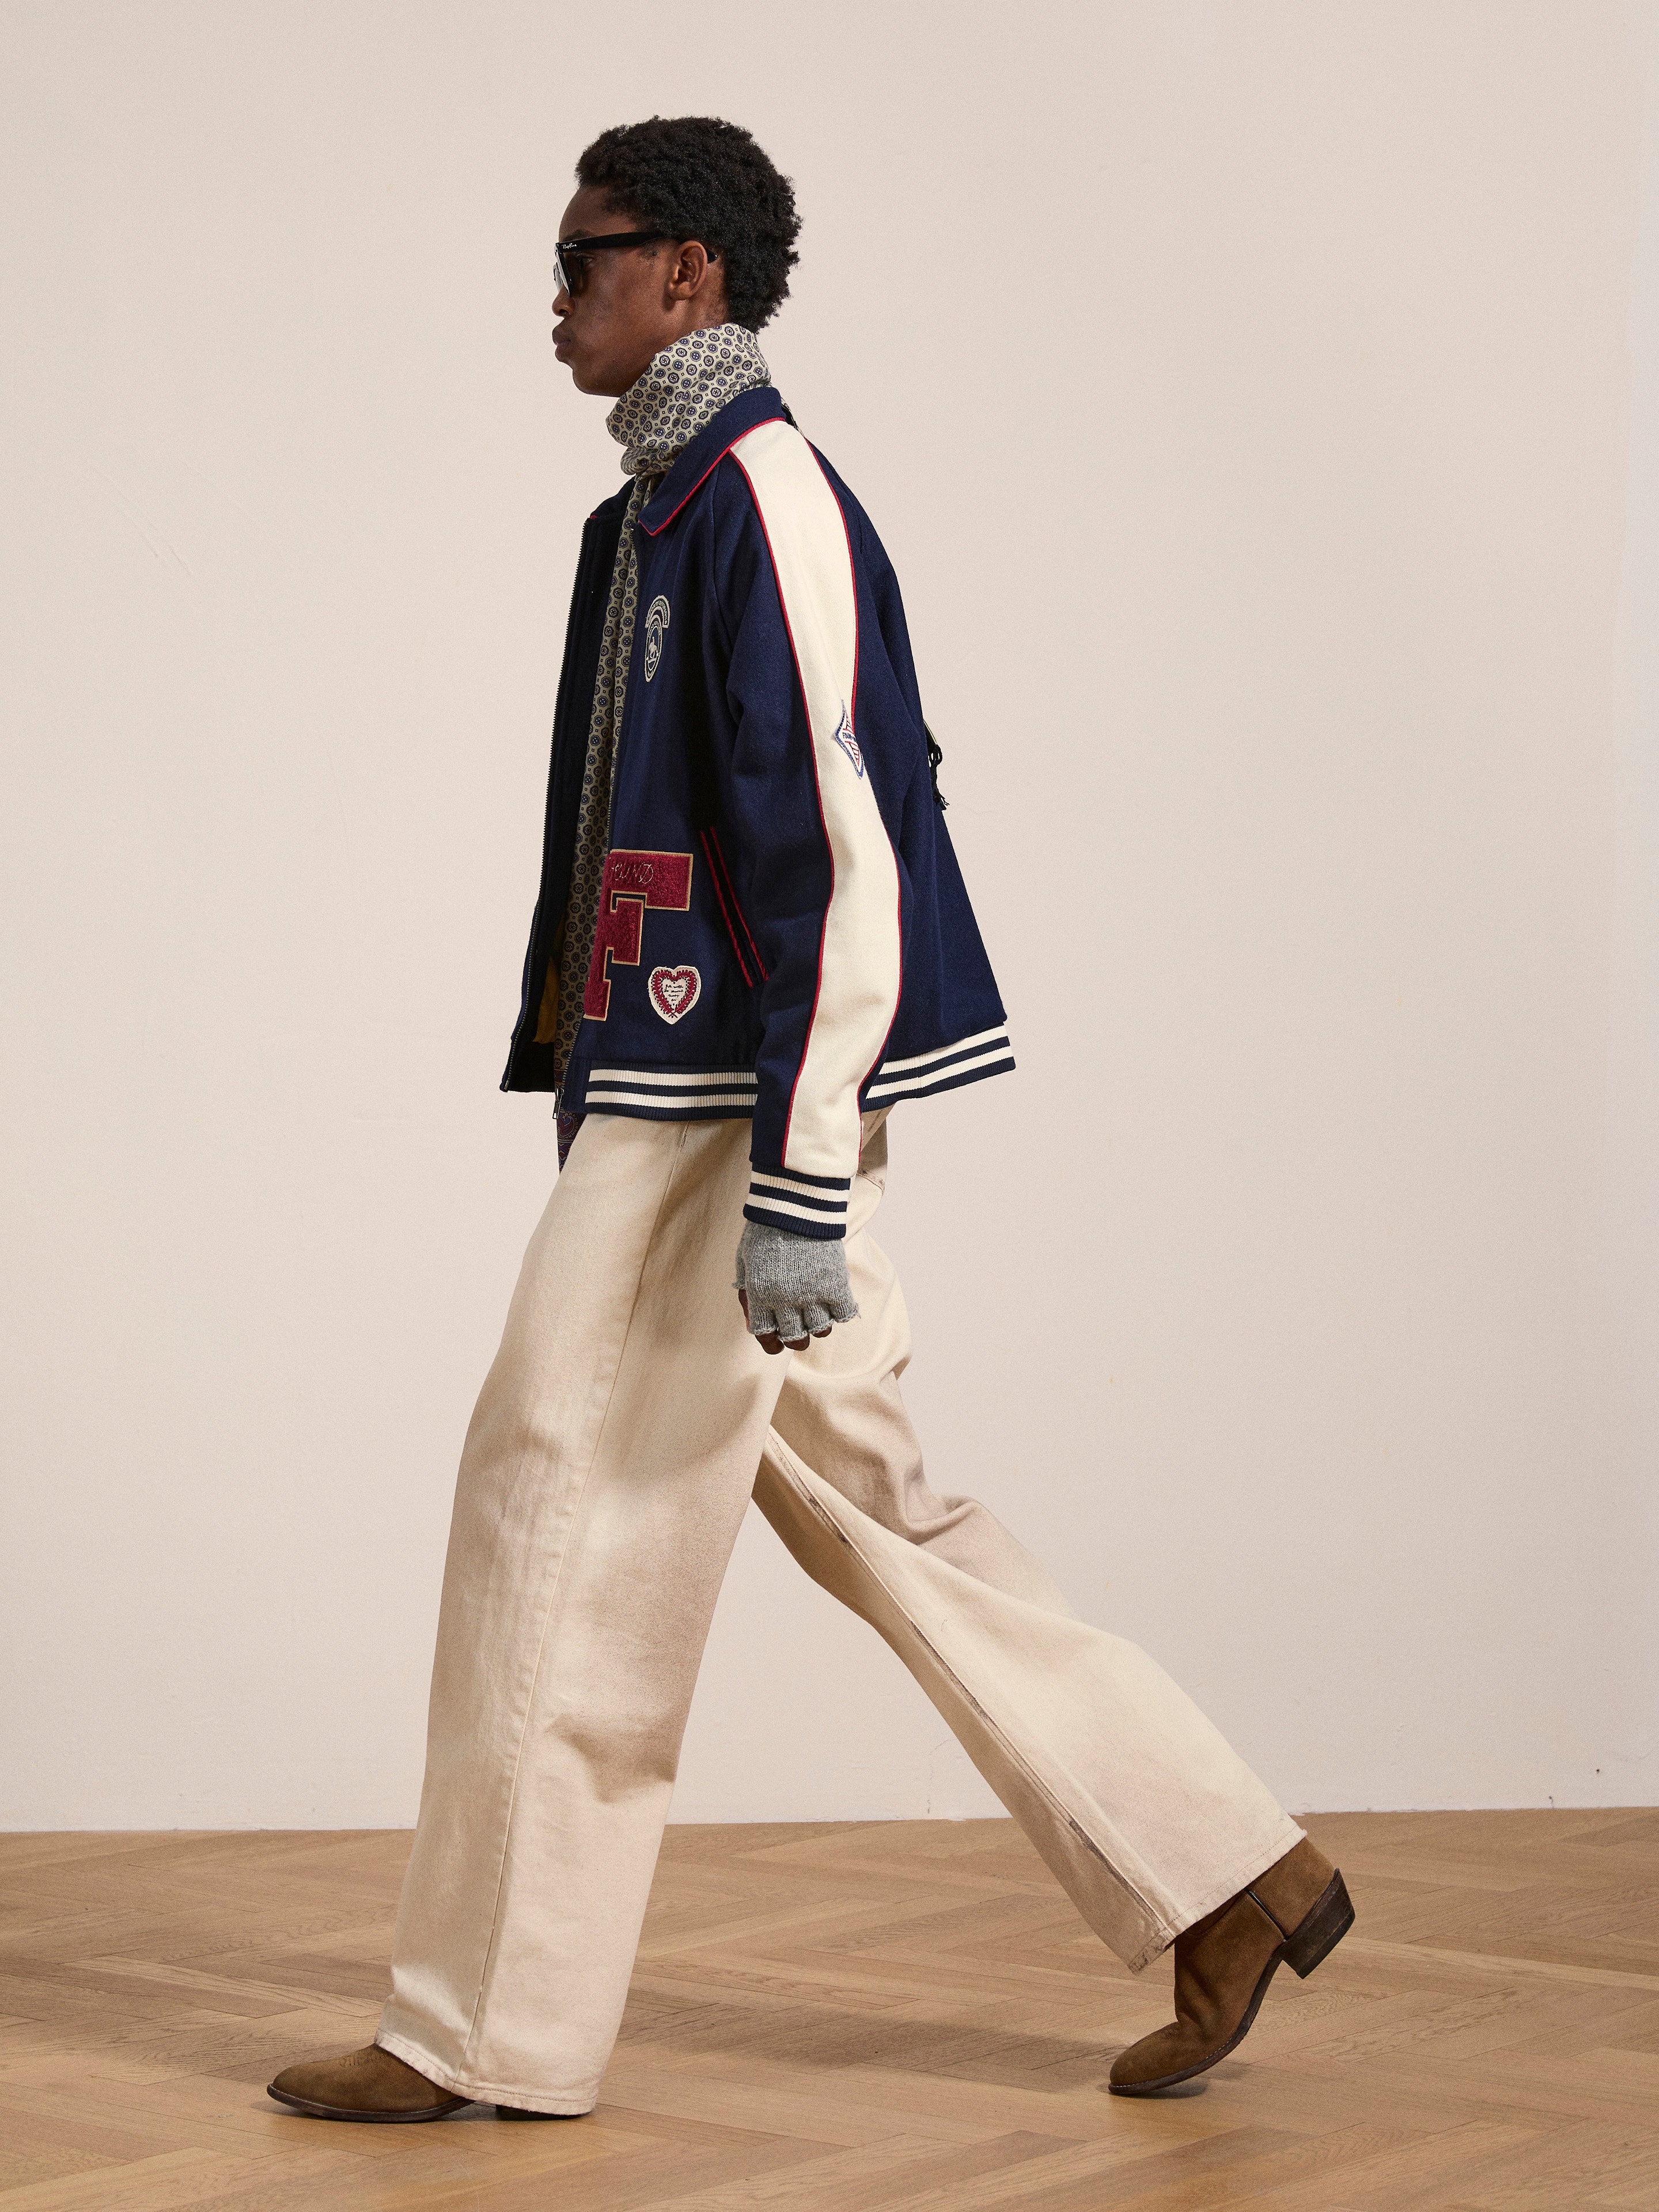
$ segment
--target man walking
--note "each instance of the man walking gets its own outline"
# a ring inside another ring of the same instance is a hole
[[[790,187],[746,131],[711,118],[657,119],[606,132],[582,155],[559,247],[554,349],[580,391],[607,396],[629,484],[586,524],[558,695],[541,889],[504,1088],[556,1092],[561,1175],[531,1243],[462,1457],[441,1608],[420,1824],[399,1909],[390,1999],[367,2050],[287,2069],[270,2094],[303,2112],[344,2120],[421,2122],[486,2100],[508,2118],[589,2112],[617,2032],[705,1632],[750,1495],[803,1567],[889,1640],[1099,1935],[1133,1968],[1175,1946],[1177,2021],[1119,2056],[1111,2086],[1140,2094],[1201,2072],[1238,2041],[1281,1960],[1311,1972],[1353,1920],[1343,1881],[1170,1679],[1135,1648],[1077,1620],[1042,1567],[978,1504],[933,1492],[897,1384],[910,1351],[903,1297],[869,1229],[884,1189],[891,1109],[1013,1067],[1003,1012],[942,821],[896,579],[869,520],[773,390],[755,335],[785,297],[798,228]]]

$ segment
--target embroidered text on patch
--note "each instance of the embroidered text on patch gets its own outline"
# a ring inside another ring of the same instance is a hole
[[[664,634],[670,623],[670,611],[667,598],[660,594],[653,599],[647,613],[644,678],[648,684],[653,678],[660,661]]]
[[[863,776],[864,769],[861,751],[852,731],[848,710],[844,705],[839,723],[833,733],[836,742],[841,745],[854,766],[858,776]]]
[[[648,978],[648,995],[653,1009],[671,1025],[678,1022],[695,1004],[700,994],[701,981],[699,971],[695,966],[685,965],[678,967],[660,966],[651,970]]]

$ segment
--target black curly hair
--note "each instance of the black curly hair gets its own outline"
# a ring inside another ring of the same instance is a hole
[[[654,118],[606,130],[582,153],[575,167],[578,185],[602,190],[611,208],[678,240],[697,240],[722,262],[730,319],[757,332],[774,314],[789,292],[789,273],[799,259],[793,247],[800,228],[792,187],[746,129],[715,117]]]

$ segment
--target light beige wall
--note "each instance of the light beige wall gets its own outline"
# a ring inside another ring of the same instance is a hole
[[[201,4],[6,8],[0,137],[9,199],[3,530],[8,833],[5,1036],[9,1675],[3,1820],[21,1826],[402,1822],[413,1815],[435,1600],[456,1450],[554,1160],[546,1105],[495,1093],[535,884],[549,714],[578,524],[618,477],[599,407],[571,393],[548,349],[548,251],[576,149],[602,125],[656,110],[732,113],[796,176],[807,220],[798,286],[766,349],[796,413],[869,505],[903,576],[955,833],[1011,1011],[1019,1076],[900,1113],[887,1228],[918,1324],[910,1387],[941,1485],[984,1494],[1051,1561],[1082,1610],[1146,1643],[1297,1808],[1648,1801],[1659,1775],[1654,1669],[1655,599],[1659,588],[1652,9],[1588,0],[907,7]],[[749,1528],[715,1630],[676,1809],[685,1818],[966,1811],[984,1795],[894,1662]]]

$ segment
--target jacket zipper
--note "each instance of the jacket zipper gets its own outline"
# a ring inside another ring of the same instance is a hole
[[[578,610],[591,593],[593,580],[592,528],[596,519],[590,516],[584,532],[567,621],[565,653],[561,665],[560,690],[555,707],[554,743],[549,764],[548,803],[544,811],[544,865],[554,812],[554,801],[563,746],[570,741],[568,685],[572,683],[572,646],[577,634]],[[528,1018],[532,991],[532,971],[539,939],[542,917],[542,897],[538,890],[521,981],[521,1006],[512,1036],[500,1088],[507,1088]]]

